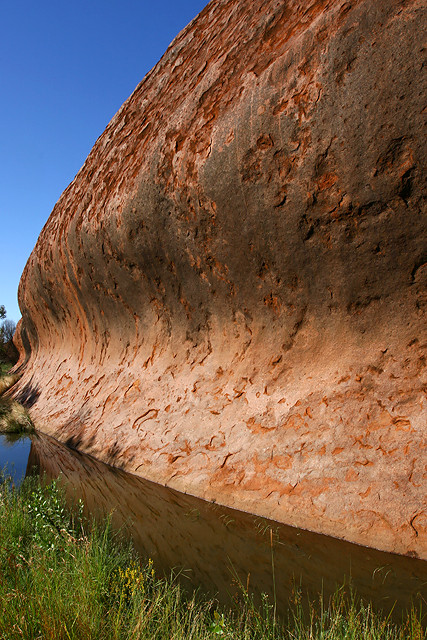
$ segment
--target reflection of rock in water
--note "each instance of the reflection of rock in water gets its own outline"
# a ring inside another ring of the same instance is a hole
[[[250,585],[259,592],[272,593],[272,554],[274,561],[278,603],[282,610],[291,593],[294,582],[302,584],[312,597],[322,589],[327,596],[350,575],[360,595],[372,601],[380,608],[388,609],[397,600],[396,616],[410,604],[411,598],[427,597],[427,562],[415,559],[381,552],[321,535],[283,525],[201,500],[126,473],[62,445],[47,436],[34,437],[27,470],[35,466],[50,479],[62,474],[70,497],[81,497],[89,510],[94,513],[112,512],[115,526],[127,525],[137,549],[153,558],[158,569],[168,571],[172,568],[183,569],[190,583],[212,592],[219,592],[222,600],[237,590],[233,573],[246,585],[249,575]]]

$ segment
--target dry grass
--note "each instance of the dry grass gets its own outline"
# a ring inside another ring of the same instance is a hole
[[[6,397],[0,395],[0,433],[30,433],[34,432],[34,426],[28,413],[22,405],[10,398]]]
[[[5,395],[6,391],[10,389],[18,380],[19,376],[15,374],[0,375],[0,433],[30,433],[34,431],[34,426],[25,408],[20,404],[11,398]]]
[[[2,375],[0,378],[0,396],[3,394],[16,383],[19,378],[19,376],[15,374],[5,374],[7,375]]]

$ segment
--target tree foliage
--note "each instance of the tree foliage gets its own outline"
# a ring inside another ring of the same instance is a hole
[[[12,320],[4,320],[1,326],[1,336],[3,343],[7,343],[11,341],[12,341],[15,331],[16,327],[16,323]]]
[[[13,342],[13,337],[16,328],[16,324],[14,321],[6,319],[6,310],[4,305],[0,305],[0,317],[3,321],[0,326],[0,362],[6,362],[15,363],[19,356],[18,352]]]

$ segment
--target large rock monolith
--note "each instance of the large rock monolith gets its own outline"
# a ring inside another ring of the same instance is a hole
[[[23,320],[20,333],[22,378],[15,392],[28,405],[37,428],[114,465],[171,487],[284,522],[385,550],[427,558],[425,354],[427,250],[422,170],[426,157],[423,135],[424,104],[422,23],[425,18],[424,0],[213,0],[178,36],[108,125],[75,178],[56,205],[23,272],[19,293]]]

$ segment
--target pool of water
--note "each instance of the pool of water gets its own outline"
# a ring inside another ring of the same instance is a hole
[[[27,436],[18,436],[14,434],[0,434],[0,469],[5,469],[12,477],[15,484],[19,484],[25,476],[27,469],[27,464],[31,447],[31,438]]]
[[[276,598],[278,611],[284,613],[297,585],[301,585],[305,595],[314,600],[321,591],[327,599],[340,585],[350,580],[360,595],[379,609],[392,612],[397,620],[413,601],[417,605],[427,601],[427,561],[386,553],[333,538],[288,526],[187,495],[114,468],[68,447],[47,436],[38,434],[22,438],[0,435],[0,465],[12,472],[15,484],[19,484],[25,474],[36,471],[50,479],[61,476],[70,502],[82,498],[88,512],[96,516],[111,513],[114,525],[127,532],[139,553],[152,558],[158,570],[167,573],[174,569],[184,584],[199,587],[226,603],[242,594],[242,586],[251,590],[257,600],[262,592]]]
[[[256,599],[263,592],[276,597],[278,611],[285,612],[296,585],[302,585],[303,592],[313,599],[322,591],[326,598],[340,585],[350,580],[360,595],[379,609],[391,611],[396,619],[413,603],[427,601],[427,561],[383,552],[275,522],[193,497],[129,474],[69,448],[46,436],[35,436],[32,440],[28,468],[36,467],[49,478],[62,476],[70,501],[81,497],[91,514],[112,513],[113,524],[126,530],[141,553],[152,558],[158,570],[169,572],[173,568],[180,573],[183,584],[201,587],[226,602],[242,593],[242,585],[253,591]]]

